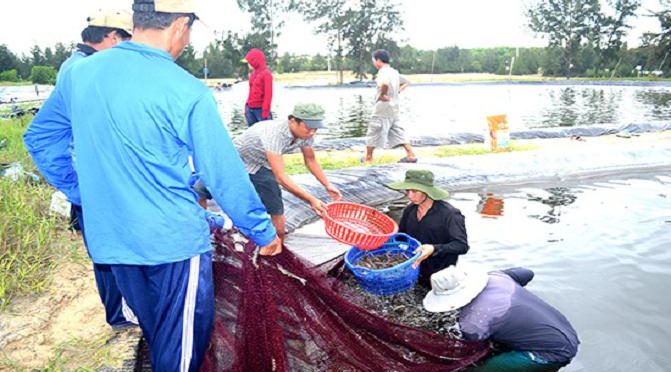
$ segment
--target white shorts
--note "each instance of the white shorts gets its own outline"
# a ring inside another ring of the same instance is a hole
[[[409,143],[405,133],[405,129],[400,125],[400,121],[398,118],[373,116],[369,123],[367,131],[367,147],[382,148],[387,147],[392,148]]]

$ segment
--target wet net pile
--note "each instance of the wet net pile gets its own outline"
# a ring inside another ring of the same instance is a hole
[[[216,296],[216,314],[211,344],[201,371],[413,371],[458,370],[482,359],[488,352],[486,345],[453,339],[431,332],[393,323],[351,302],[334,290],[334,282],[318,271],[309,268],[288,250],[272,258],[254,256],[254,244],[246,242],[240,235],[217,232],[214,236],[215,253],[213,265]]]

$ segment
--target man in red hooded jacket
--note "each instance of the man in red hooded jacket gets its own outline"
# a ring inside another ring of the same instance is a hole
[[[273,78],[271,71],[267,69],[265,55],[260,49],[252,48],[244,58],[253,70],[249,77],[249,93],[245,107],[245,115],[248,126],[251,126],[257,122],[267,120],[272,120],[271,109]]]

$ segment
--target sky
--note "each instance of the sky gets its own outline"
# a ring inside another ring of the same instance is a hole
[[[398,40],[403,44],[409,44],[419,49],[433,49],[455,45],[461,48],[480,48],[506,46],[513,47],[545,46],[545,42],[526,28],[525,8],[532,0],[397,0],[406,29],[398,32]],[[0,44],[5,44],[16,53],[27,53],[32,45],[52,46],[58,41],[68,44],[79,40],[79,34],[86,25],[85,18],[99,8],[130,9],[133,0],[19,0],[5,3],[0,18]],[[192,42],[198,52],[215,38],[215,31],[230,31],[245,33],[250,31],[249,16],[238,9],[236,0],[197,0],[200,15],[207,26],[197,23],[192,34]],[[314,34],[314,25],[303,22],[300,15],[289,15],[278,41],[279,53],[305,54],[328,53],[328,46],[325,38]],[[648,17],[640,17],[632,22],[633,28],[627,38],[630,46],[638,46],[640,37],[644,32],[658,31],[659,25],[655,19]],[[640,14],[660,8],[659,0],[642,0],[643,5],[639,10]]]

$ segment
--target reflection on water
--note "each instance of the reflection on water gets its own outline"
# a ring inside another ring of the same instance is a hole
[[[543,117],[542,119],[543,127],[550,127],[559,126],[566,127],[599,124],[606,124],[617,123],[617,105],[623,102],[621,90],[612,91],[611,87],[602,87],[578,90],[573,87],[560,88],[559,92],[551,92],[548,94],[550,101],[548,105],[543,108]]]
[[[576,360],[562,371],[667,371],[671,358],[666,351],[671,345],[671,319],[667,316],[671,305],[669,297],[659,295],[667,292],[671,275],[671,177],[636,175],[579,184],[563,184],[545,188],[488,189],[471,193],[454,193],[450,201],[465,214],[471,250],[465,258],[496,268],[526,266],[536,271],[536,277],[530,285],[531,290],[562,311],[576,328],[582,343]],[[481,212],[493,197],[505,203],[505,211],[496,218],[489,218]]]
[[[232,136],[234,137],[242,133],[248,127],[246,121],[243,110],[237,107],[231,110],[231,119],[227,122],[227,126]]]
[[[328,131],[324,138],[349,138],[365,136],[368,121],[370,117],[371,108],[369,102],[365,101],[362,95],[355,95],[352,103],[346,105],[343,98],[340,98],[335,122],[328,122]]]
[[[555,187],[544,190],[550,194],[544,197],[528,194],[528,200],[534,202],[538,202],[551,207],[545,214],[541,215],[535,214],[529,215],[529,217],[538,219],[543,222],[552,224],[560,222],[560,218],[562,211],[562,207],[567,206],[574,203],[577,198],[574,191],[565,187]]]
[[[495,218],[503,215],[504,209],[504,201],[492,193],[486,193],[480,195],[480,199],[476,209],[482,216]]]
[[[640,91],[636,93],[636,101],[648,107],[646,118],[652,120],[671,120],[671,91],[658,89],[652,89],[648,90]]]
[[[484,132],[487,125],[485,116],[506,113],[512,130],[521,130],[529,128],[608,124],[623,125],[648,122],[666,122],[671,119],[671,109],[669,105],[671,86],[619,86],[585,85],[521,84],[452,84],[448,85],[413,85],[401,94],[401,105],[400,118],[410,136],[444,136],[461,132]],[[291,88],[276,86],[273,96],[272,110],[275,118],[286,118],[296,103],[309,101],[321,104],[325,109],[328,128],[317,133],[318,138],[347,138],[364,136],[374,102],[375,87],[335,88]],[[244,127],[243,109],[248,89],[248,84],[235,84],[231,89],[215,92],[223,119],[236,136]]]

